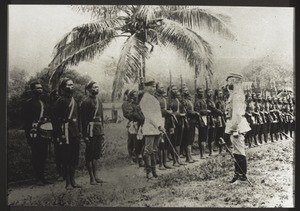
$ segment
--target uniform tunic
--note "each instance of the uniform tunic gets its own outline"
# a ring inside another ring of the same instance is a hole
[[[40,121],[40,117],[42,106],[41,108],[41,103],[43,104],[44,110],[43,117],[47,117],[48,111],[46,104],[41,101],[37,99],[31,99],[26,102],[26,103],[23,108],[21,114],[23,118],[24,124],[24,128],[27,141],[30,144],[32,153],[32,163],[35,174],[37,178],[37,179],[42,180],[44,179],[44,172],[48,149],[48,145],[49,141],[48,139],[41,138],[39,134],[38,134],[36,138],[31,138],[30,135],[30,131],[34,122],[36,122]]]
[[[79,118],[78,113],[79,113],[78,109],[79,109],[78,103],[74,100],[74,108],[70,119],[68,118],[71,110],[71,106],[69,106],[71,102],[72,98],[73,97],[62,96],[55,102],[54,109],[54,121],[53,119],[54,124],[53,126],[55,131],[58,136],[58,137],[62,137],[65,133],[64,134],[63,127],[64,123],[69,122],[68,129],[69,143],[65,143],[64,139],[63,141],[62,139],[63,163],[66,165],[78,165],[79,159],[79,147],[80,137]]]
[[[231,140],[233,145],[233,153],[235,154],[239,154],[245,156],[245,145],[244,138],[243,134],[251,130],[251,129],[245,117],[244,118],[246,105],[244,101],[245,97],[243,91],[241,87],[237,85],[234,90],[229,97],[227,102],[226,110],[227,108],[229,115],[230,113],[229,119],[226,124],[225,134],[226,133],[231,134],[235,131],[239,133],[238,137],[231,136]]]
[[[103,137],[104,133],[103,128],[103,108],[102,104],[98,98],[96,97],[89,96],[85,98],[81,104],[80,109],[82,127],[82,131],[83,137],[89,137],[90,142],[87,142],[86,149],[86,160],[89,161],[96,159],[99,159],[101,155],[103,141],[104,141]],[[91,138],[88,130],[88,126],[91,122],[93,125],[92,136]],[[98,100],[98,107],[97,112],[96,112],[96,108],[97,102]],[[95,118],[94,117],[95,114]]]

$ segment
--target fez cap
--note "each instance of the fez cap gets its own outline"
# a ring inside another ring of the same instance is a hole
[[[144,83],[146,87],[147,86],[155,86],[156,84],[154,80],[150,80]]]
[[[244,77],[240,74],[235,73],[231,73],[227,76],[226,80],[227,82],[229,78],[234,78],[241,79]]]

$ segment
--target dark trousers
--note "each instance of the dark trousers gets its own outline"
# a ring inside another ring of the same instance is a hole
[[[246,176],[247,172],[247,161],[245,156],[238,154],[233,154],[236,161],[235,164],[235,173],[243,175],[245,174]]]
[[[48,148],[48,140],[47,140],[39,138],[35,140],[34,140],[31,146],[32,156],[32,163],[36,179],[40,180],[44,180],[44,176],[45,166],[47,156]]]
[[[56,169],[59,176],[62,176],[63,174],[63,168],[62,155],[63,157],[62,145],[58,143],[54,143],[54,149],[55,159]]]
[[[290,132],[290,136],[292,136],[291,124],[292,123],[288,122],[284,124],[284,130],[287,135],[289,135],[288,133]]]
[[[137,139],[137,135],[135,134],[131,134],[128,132],[127,147],[128,153],[130,157],[133,157],[134,155],[134,150],[136,143]]]

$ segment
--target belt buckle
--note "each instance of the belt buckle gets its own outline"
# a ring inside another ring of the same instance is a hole
[[[73,122],[77,122],[77,119],[75,118],[72,119]]]

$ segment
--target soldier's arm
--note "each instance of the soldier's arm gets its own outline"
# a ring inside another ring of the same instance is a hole
[[[87,131],[88,122],[87,119],[87,105],[86,101],[83,101],[80,106],[80,111],[81,123],[82,133],[83,137],[87,137],[88,136]]]
[[[29,133],[32,126],[32,118],[29,116],[32,115],[31,109],[30,109],[31,107],[29,101],[25,103],[21,111],[21,114],[20,112],[23,122],[23,127],[25,131],[25,135],[28,140],[30,137]]]
[[[224,114],[223,113],[220,109],[218,109],[211,103],[208,104],[208,109],[220,116]]]

